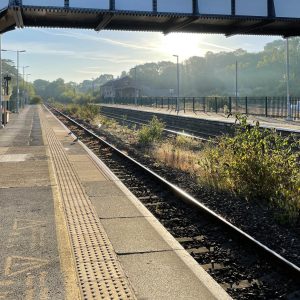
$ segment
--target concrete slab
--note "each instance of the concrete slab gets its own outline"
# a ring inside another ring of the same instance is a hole
[[[103,219],[107,218],[111,219],[112,218],[123,218],[142,217],[143,215],[128,199],[127,197],[121,196],[108,196],[106,197],[89,197],[93,205],[96,210],[99,217]]]
[[[158,300],[156,299],[173,300],[186,299],[205,300],[216,299],[215,297],[189,268],[184,262],[180,260],[176,252],[170,251],[165,252],[160,252],[137,254],[123,255],[119,256],[120,262],[124,267],[136,291],[138,299],[149,299]]]
[[[34,188],[20,188],[0,189],[0,242],[1,246],[0,257],[0,265],[3,271],[0,272],[0,298],[8,300],[13,299],[64,299],[64,292],[63,281],[60,270],[59,257],[57,249],[56,234],[54,216],[54,212],[51,187],[38,187]]]
[[[24,146],[22,147],[11,147],[7,148],[7,152],[8,152],[11,154],[22,154],[26,153],[27,154],[31,154],[37,156],[45,156],[46,154],[46,147],[44,146]],[[1,151],[0,149],[0,153],[1,155]]]
[[[30,154],[6,154],[4,155],[0,155],[0,162],[24,162],[28,160],[32,157]]]
[[[163,239],[144,217],[138,218],[130,218],[108,219],[102,219],[101,221],[108,235],[117,254],[135,253],[161,251],[165,251],[172,250],[171,246]]]
[[[1,178],[1,182],[0,187],[20,187],[41,186],[45,186],[49,185],[50,179],[49,180],[48,164],[46,160],[40,160],[38,161],[32,161],[10,162],[0,162]]]
[[[86,153],[82,147],[75,142],[65,141],[64,141],[60,143],[62,143],[63,147],[66,151],[67,155],[75,155],[82,154],[82,155],[86,154]]]
[[[95,165],[91,160],[82,162],[80,161],[72,162],[72,164],[74,167],[81,180],[82,181],[87,182],[92,181],[90,182],[99,181],[105,181],[107,180],[100,171]]]
[[[0,147],[0,155],[4,154],[8,151],[9,147]]]
[[[126,194],[117,187],[114,182],[101,182],[95,181],[97,182],[85,182],[83,183],[88,196],[92,197],[96,197],[98,196],[102,197],[113,196],[111,197],[120,196],[125,196]]]

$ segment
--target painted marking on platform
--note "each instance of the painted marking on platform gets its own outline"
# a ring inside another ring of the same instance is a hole
[[[38,245],[40,248],[44,247],[45,243],[46,226],[48,222],[35,220],[21,219],[15,219],[13,226],[12,231],[8,239],[6,246],[8,248],[12,248],[14,247],[16,242],[21,234],[25,234],[22,232],[25,230],[31,230],[31,249],[35,249]]]
[[[9,295],[9,292],[0,292],[0,299],[7,299]]]
[[[6,259],[5,269],[4,272],[5,276],[9,276],[8,277],[17,275],[28,271],[42,267],[49,263],[49,260],[31,257],[11,256]]]
[[[25,219],[16,219],[13,226],[13,230],[21,230],[31,228],[33,227],[44,226],[48,223],[44,221],[31,220]]]
[[[0,162],[23,162],[29,159],[32,156],[29,154],[8,154],[6,155],[0,155]]]
[[[35,276],[31,275],[28,275],[25,280],[26,291],[25,294],[25,300],[33,300],[35,295],[35,291],[34,282]]]
[[[0,281],[0,286],[10,286],[15,284],[15,282],[11,280],[3,280],[5,281]]]
[[[40,295],[39,299],[42,300],[48,300],[49,298],[48,296],[49,290],[46,285],[46,280],[48,273],[48,272],[43,271],[45,272],[41,272],[39,277],[40,291]]]

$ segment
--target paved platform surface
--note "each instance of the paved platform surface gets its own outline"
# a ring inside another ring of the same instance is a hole
[[[162,226],[153,216],[94,155],[79,142],[75,142],[64,126],[46,110],[39,107],[27,107],[18,115],[14,115],[8,126],[0,132],[0,299],[129,299],[231,299]]]
[[[194,112],[188,110],[187,109],[185,113],[182,109],[178,114],[175,110],[169,110],[165,108],[160,108],[140,106],[137,107],[133,105],[123,105],[101,104],[101,106],[114,107],[145,111],[166,114],[175,115],[200,119],[215,121],[230,123],[235,123],[235,116],[233,115],[228,118],[228,117],[223,114],[210,113],[210,112],[205,113],[200,111]],[[255,116],[251,116],[247,117],[250,124],[254,122],[259,121],[261,126],[267,128],[272,128],[281,129],[289,131],[295,131],[300,134],[300,120],[288,121],[284,119],[279,119],[269,117]]]

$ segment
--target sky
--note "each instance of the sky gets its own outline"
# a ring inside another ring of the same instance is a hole
[[[235,36],[227,38],[222,35],[202,34],[186,34],[172,33],[165,36],[161,33],[106,31],[97,32],[90,30],[80,30],[33,28],[26,28],[8,32],[2,35],[2,48],[10,50],[26,50],[26,53],[20,53],[20,66],[19,73],[23,72],[22,66],[31,66],[26,69],[26,73],[30,73],[29,80],[43,79],[51,81],[61,77],[67,82],[71,81],[80,82],[98,77],[102,74],[112,74],[117,77],[124,71],[128,71],[134,66],[145,63],[163,61],[176,61],[174,54],[179,55],[180,63],[192,56],[204,56],[207,51],[217,52],[224,51],[232,51],[241,48],[250,52],[257,52],[263,50],[265,44],[281,37],[245,36]],[[10,59],[16,62],[16,53],[10,52],[2,52],[2,59]]]

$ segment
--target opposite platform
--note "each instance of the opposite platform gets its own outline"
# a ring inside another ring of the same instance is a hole
[[[224,291],[165,230],[153,216],[123,185],[98,158],[79,142],[75,142],[64,126],[47,111],[37,107],[30,107],[22,111],[5,129],[0,131],[0,209],[0,236],[2,247],[0,261],[3,270],[0,274],[0,299],[231,299]]]

